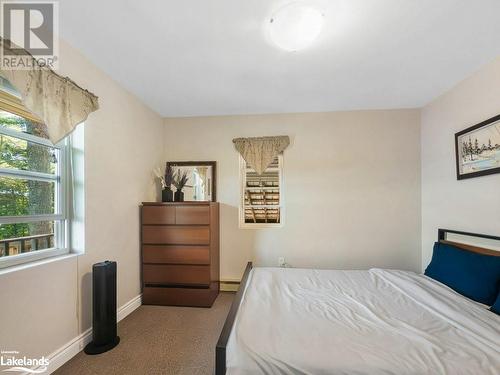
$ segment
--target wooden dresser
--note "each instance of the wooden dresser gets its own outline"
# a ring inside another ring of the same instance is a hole
[[[219,204],[215,202],[154,203],[143,202],[141,208],[142,275],[143,297],[143,304],[208,307],[212,305],[219,292]]]

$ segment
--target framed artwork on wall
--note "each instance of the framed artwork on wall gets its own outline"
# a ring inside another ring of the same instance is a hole
[[[456,163],[457,177],[458,180],[500,173],[500,114],[494,117],[466,129],[455,134]]]

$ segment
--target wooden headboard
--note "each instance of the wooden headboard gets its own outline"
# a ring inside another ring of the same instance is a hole
[[[445,229],[438,229],[438,240],[440,243],[449,244],[464,250],[476,253],[494,256],[500,256],[500,250],[489,249],[469,244],[452,241],[447,240],[447,233],[461,235],[469,237],[473,237],[492,240],[500,241],[500,237],[491,235],[480,234],[460,231]]]

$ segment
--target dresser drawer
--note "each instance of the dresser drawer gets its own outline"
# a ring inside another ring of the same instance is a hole
[[[219,282],[212,282],[209,288],[195,288],[177,287],[173,286],[169,287],[159,287],[151,286],[143,288],[142,300],[143,304],[164,305],[185,306],[207,307],[211,307],[219,292]]]
[[[208,245],[210,242],[210,232],[208,226],[156,226],[142,225],[142,240],[144,244],[169,244],[174,245],[178,244],[183,245]]]
[[[161,206],[142,206],[142,224],[175,224],[175,207]]]
[[[200,225],[208,225],[210,222],[210,210],[209,206],[176,206],[176,224],[182,225],[187,224]]]
[[[191,264],[206,265],[210,264],[209,253],[209,246],[176,246],[154,245],[144,245],[142,249],[143,263],[160,263],[183,264]]]
[[[210,266],[194,265],[159,265],[143,264],[143,280],[145,284],[183,285],[210,286]]]

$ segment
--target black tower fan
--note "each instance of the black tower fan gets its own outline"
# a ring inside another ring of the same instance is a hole
[[[116,285],[117,263],[113,261],[105,261],[93,265],[92,273],[93,283],[92,289],[93,295],[93,313],[92,320],[93,324],[92,341],[84,349],[85,353],[91,355],[103,353],[115,347],[119,343],[120,339],[117,335],[117,289]]]

